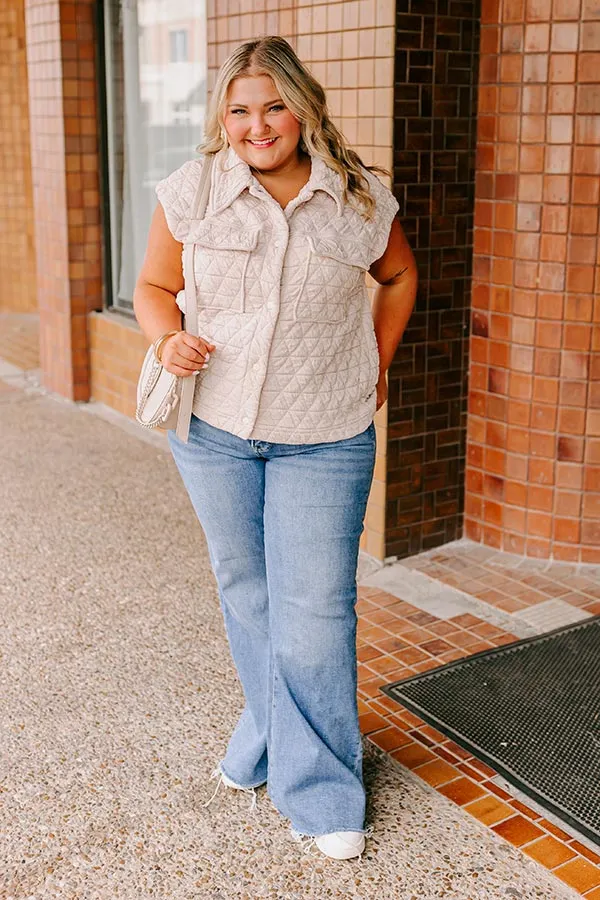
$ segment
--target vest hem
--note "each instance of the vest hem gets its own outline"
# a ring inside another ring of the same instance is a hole
[[[192,408],[193,414],[214,427],[219,428],[246,440],[256,440],[271,443],[299,444],[328,443],[346,439],[353,437],[365,430],[371,423],[374,417],[376,409],[376,397],[374,402],[360,415],[337,426],[324,429],[296,429],[292,432],[262,425],[252,428],[248,436],[246,430],[236,424],[234,419],[220,415],[213,415],[211,411],[203,409],[198,405]]]

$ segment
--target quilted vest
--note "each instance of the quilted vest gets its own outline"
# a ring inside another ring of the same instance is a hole
[[[189,218],[202,166],[202,158],[188,161],[156,185],[156,193],[164,209],[168,227],[177,241],[194,243],[196,285],[200,336],[215,344],[208,366],[196,378],[193,413],[212,425],[245,439],[296,444],[330,442],[352,437],[367,428],[375,414],[379,359],[365,274],[386,249],[390,228],[399,206],[391,191],[373,174],[363,169],[376,203],[376,214],[370,223],[343,201],[342,177],[312,153],[310,180],[283,209],[258,181],[245,161],[229,146],[217,153],[206,215],[202,221]],[[184,309],[184,291],[177,296],[178,307]]]

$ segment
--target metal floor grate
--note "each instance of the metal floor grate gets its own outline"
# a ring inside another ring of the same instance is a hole
[[[380,689],[492,767],[522,791],[596,843],[600,843],[600,615],[540,636],[483,652],[432,671],[384,686]]]

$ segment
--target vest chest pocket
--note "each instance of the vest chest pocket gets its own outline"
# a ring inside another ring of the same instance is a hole
[[[194,267],[199,306],[211,310],[228,310],[234,312],[244,312],[247,289],[248,268],[251,256],[258,243],[259,229],[249,229],[204,219],[192,228],[189,239],[195,244]]]
[[[336,324],[343,321],[347,313],[349,299],[364,284],[367,265],[362,263],[366,251],[358,242],[335,233],[326,233],[318,236],[306,235],[309,247],[302,271],[299,287],[294,298],[294,318],[299,321]]]

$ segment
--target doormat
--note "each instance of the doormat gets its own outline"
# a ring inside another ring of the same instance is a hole
[[[600,615],[545,634],[486,651],[380,688],[385,693],[493,768],[524,793],[596,843],[600,843]]]

